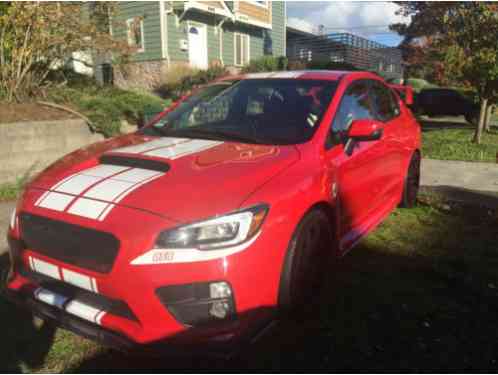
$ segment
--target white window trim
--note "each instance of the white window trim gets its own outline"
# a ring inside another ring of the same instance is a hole
[[[137,53],[141,53],[145,52],[145,45],[144,26],[144,19],[140,20],[140,25],[141,43],[141,47],[137,49]],[[128,44],[129,46],[133,46],[132,42],[130,39],[130,33],[131,25],[134,21],[135,23],[135,18],[130,18],[126,20],[127,30],[127,38]]]
[[[259,2],[255,0],[244,0],[247,2],[253,5],[255,5],[263,8],[268,9],[269,0],[264,1],[264,4],[262,4]]]
[[[234,47],[234,66],[242,67],[243,66],[250,62],[250,35],[248,34],[238,32],[234,32],[233,35],[234,35],[234,39],[233,43]],[[247,60],[246,62],[242,62],[242,64],[237,64],[236,59],[237,54],[237,50],[236,37],[238,35],[247,37]]]

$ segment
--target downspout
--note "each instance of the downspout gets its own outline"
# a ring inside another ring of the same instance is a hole
[[[167,61],[168,69],[170,66],[169,45],[168,30],[168,15],[172,13],[173,11],[172,7],[171,7],[167,10],[164,9],[164,1],[160,1],[161,7],[161,19],[163,20],[164,30],[163,35],[164,39],[163,46],[164,50],[164,54],[163,58]]]
[[[221,20],[217,27],[218,28],[219,38],[219,49],[220,57],[219,55],[220,61],[222,66],[224,66],[223,53],[223,26],[224,22],[228,19],[225,18]]]

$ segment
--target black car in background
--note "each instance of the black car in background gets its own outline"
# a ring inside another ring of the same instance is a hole
[[[480,109],[478,105],[455,90],[444,88],[432,88],[428,89],[423,89],[415,98],[414,109],[417,114],[424,115],[431,117],[450,116],[464,116],[466,121],[474,125],[478,123]]]

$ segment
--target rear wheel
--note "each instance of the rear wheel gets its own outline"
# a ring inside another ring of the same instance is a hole
[[[324,272],[333,253],[332,244],[332,233],[330,220],[326,213],[320,209],[314,209],[305,215],[298,225],[289,244],[284,266],[280,281],[279,300],[279,305],[280,309],[285,311],[302,313],[306,310],[308,306],[312,305],[319,290],[323,279]]]
[[[479,119],[479,113],[474,113],[467,114],[464,116],[466,121],[470,124],[476,126],[478,125]]]
[[[415,152],[412,157],[405,179],[404,186],[400,207],[408,208],[415,207],[420,184],[420,156],[418,152]]]

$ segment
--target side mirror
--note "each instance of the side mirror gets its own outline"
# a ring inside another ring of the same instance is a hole
[[[345,153],[349,156],[353,153],[354,145],[358,142],[379,140],[382,136],[383,130],[383,123],[375,120],[369,119],[362,119],[358,120],[354,120],[351,125],[350,129],[348,133],[348,140],[345,146]]]
[[[348,133],[348,137],[357,141],[371,141],[380,139],[382,135],[383,128],[383,124],[379,121],[368,119],[360,119],[352,122],[350,129]]]

